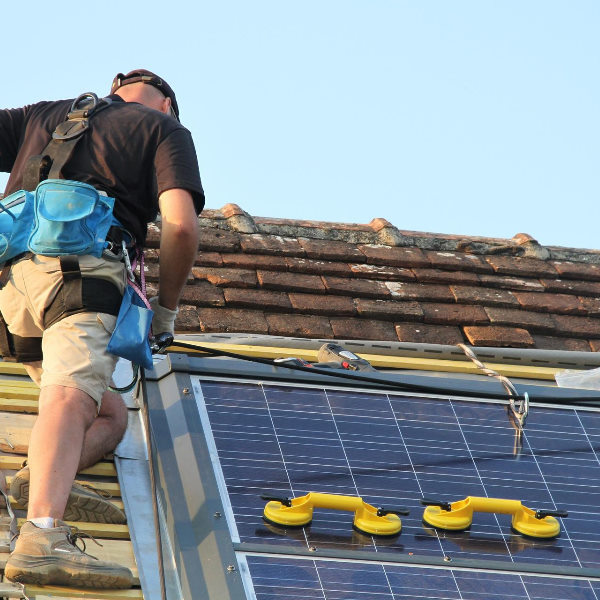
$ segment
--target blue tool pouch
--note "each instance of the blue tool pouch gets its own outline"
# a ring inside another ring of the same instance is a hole
[[[113,222],[114,199],[99,194],[93,186],[75,181],[55,179],[47,179],[36,187],[33,211],[34,220],[28,241],[28,248],[33,253],[47,256],[80,255],[89,254],[99,258],[106,245],[106,236]]]
[[[153,365],[151,349],[149,343],[149,334],[153,315],[153,311],[149,308],[136,290],[131,284],[126,287],[114,330],[109,341],[107,349],[110,353],[124,358],[147,369],[152,369]]]

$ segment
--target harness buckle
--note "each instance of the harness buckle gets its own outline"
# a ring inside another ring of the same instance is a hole
[[[122,240],[121,243],[122,247],[123,257],[125,264],[128,277],[130,281],[135,282],[135,278],[133,272],[131,263],[125,240]]]

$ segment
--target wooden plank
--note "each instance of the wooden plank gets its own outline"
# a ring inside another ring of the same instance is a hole
[[[38,400],[32,400],[9,398],[4,398],[0,397],[0,411],[28,413],[33,414],[37,414],[38,410]]]
[[[34,415],[22,414],[14,414],[0,413],[0,450],[13,453],[26,454],[27,452],[31,430],[36,418]]]
[[[105,590],[83,589],[49,586],[31,586],[27,585],[24,590],[29,598],[39,600],[50,599],[54,600],[69,599],[102,600],[106,599],[113,600],[143,600],[143,595],[141,589],[135,588],[124,590]]]
[[[465,358],[455,360],[379,355],[360,352],[360,356],[368,361],[375,367],[395,369],[404,369],[477,374],[481,374],[481,370],[469,360]],[[185,340],[187,344],[204,346],[211,349],[228,351],[252,357],[271,358],[297,357],[313,362],[317,360],[318,350],[243,345],[208,342],[197,342]],[[554,375],[563,368],[505,364],[489,362],[485,364],[504,376],[511,377],[517,377],[542,380],[554,380]],[[167,352],[203,353],[201,350],[183,349],[174,346],[167,348]]]
[[[39,388],[20,387],[8,384],[0,387],[0,397],[10,399],[22,399],[37,400],[39,396]]]
[[[25,368],[22,363],[0,361],[0,374],[23,375],[27,376],[27,372]]]
[[[81,475],[90,475],[99,476],[116,477],[117,473],[113,462],[102,461],[91,467],[80,472]],[[23,462],[23,456],[7,455],[0,455],[0,469],[20,470]],[[91,483],[92,486],[97,484]]]

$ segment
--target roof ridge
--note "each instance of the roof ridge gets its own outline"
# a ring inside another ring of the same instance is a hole
[[[383,218],[375,218],[365,224],[303,220],[252,216],[236,204],[229,203],[218,209],[205,209],[199,219],[201,227],[226,230],[241,234],[252,235],[275,236],[285,239],[302,238],[352,244],[398,247],[415,247],[425,250],[445,252],[455,252],[485,256],[501,255],[524,259],[570,261],[592,264],[600,264],[600,250],[572,248],[556,246],[543,246],[529,234],[520,232],[511,238],[500,238],[402,230]]]

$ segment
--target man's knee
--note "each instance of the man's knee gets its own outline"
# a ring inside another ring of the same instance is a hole
[[[128,421],[128,410],[120,394],[109,391],[105,391],[102,397],[100,410],[97,417],[99,417],[108,419],[112,421],[112,425],[116,432],[120,431],[122,435],[125,431]]]

